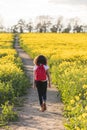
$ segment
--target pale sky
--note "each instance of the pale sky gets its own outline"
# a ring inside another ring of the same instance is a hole
[[[79,17],[83,23],[87,23],[87,0],[0,0],[0,19],[1,19],[0,21],[3,21],[3,24],[6,26],[8,26],[16,24],[18,20],[22,18],[23,19],[25,19],[25,21],[29,21],[30,18],[33,19],[37,16],[42,15],[48,15],[58,18],[60,16],[62,16],[66,18],[70,18]]]

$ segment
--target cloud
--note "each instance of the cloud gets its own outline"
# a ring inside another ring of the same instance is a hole
[[[87,6],[87,0],[71,0],[73,1],[69,0],[49,0],[49,3],[60,4],[64,4],[77,5],[83,5]]]
[[[15,24],[15,22],[19,20],[21,18],[22,18],[28,21],[28,19],[32,18],[33,20],[36,16],[43,15],[49,15],[53,17],[54,17],[58,18],[56,17],[61,16],[68,18],[71,17],[75,17],[77,16],[85,20],[82,21],[87,21],[87,15],[86,17],[87,11],[87,0],[17,0],[19,1],[13,0],[2,0],[4,1],[0,1],[0,13],[3,18],[5,22],[6,26],[9,25]]]

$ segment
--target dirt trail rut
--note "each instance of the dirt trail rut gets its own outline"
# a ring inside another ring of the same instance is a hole
[[[39,104],[38,97],[36,89],[33,89],[32,86],[29,90],[28,95],[26,95],[26,100],[24,104],[24,105],[19,112],[20,119],[19,122],[14,123],[16,124],[11,125],[11,129],[14,130],[65,130],[63,124],[63,115],[62,117],[63,109],[63,104],[61,102],[59,97],[57,97],[57,91],[54,87],[50,88],[48,88],[47,97],[47,110],[44,112],[40,112],[39,109]],[[33,74],[32,76],[33,72],[32,74],[33,68],[33,62],[31,58],[21,49],[18,43],[18,41],[17,36],[15,42],[15,47],[17,51],[23,62],[25,71],[28,77],[30,77],[31,81],[32,84]]]

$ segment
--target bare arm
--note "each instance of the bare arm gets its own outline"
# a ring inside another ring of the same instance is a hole
[[[33,71],[33,88],[36,88],[35,81],[35,71]]]
[[[49,70],[47,70],[46,73],[47,73],[48,81],[48,87],[51,88],[51,82]]]

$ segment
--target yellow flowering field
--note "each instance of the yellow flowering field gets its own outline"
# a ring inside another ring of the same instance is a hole
[[[13,100],[12,97],[23,95],[24,92],[25,94],[25,89],[27,85],[25,87],[25,83],[24,83],[25,81],[27,84],[26,80],[27,81],[25,77],[24,73],[22,69],[23,65],[22,67],[22,62],[20,58],[17,56],[17,52],[16,51],[13,47],[14,41],[14,34],[8,33],[1,33],[0,36],[0,82],[1,84],[5,84],[6,85],[2,88],[0,85],[0,92],[3,91],[4,91],[5,88],[4,87],[8,85],[8,86],[11,92],[12,91],[13,91],[12,93],[8,91],[10,94],[7,93],[3,92],[3,94],[0,95],[1,96],[0,98],[3,100],[0,100],[0,104],[5,102],[7,100]],[[22,79],[23,80],[24,77],[24,81],[23,83]],[[11,89],[10,87],[12,87],[12,90]],[[6,95],[5,95],[6,93],[8,94]]]
[[[87,130],[87,35],[86,33],[70,34],[66,34],[46,33],[31,33],[27,34],[21,34],[20,37],[20,44],[23,49],[33,58],[38,55],[41,54],[45,55],[48,59],[48,63],[50,67],[51,76],[53,84],[55,84],[60,92],[61,98],[64,104],[64,116],[65,116],[67,120],[65,124],[66,129],[69,130]]]
[[[86,55],[87,57],[87,48],[86,50],[87,44],[86,45],[87,41],[87,34],[54,34],[50,33],[46,34],[41,34],[37,33],[39,34],[33,33],[35,34],[24,34],[20,36],[21,38],[21,45],[25,48],[26,48],[29,53],[30,50],[32,57],[33,57],[38,54],[43,54],[52,59],[69,59],[75,57],[83,57],[84,55],[87,59]],[[23,41],[23,46],[22,44]],[[27,44],[27,48],[26,46]]]
[[[23,68],[21,59],[17,56],[17,52],[16,51],[13,47],[14,41],[14,34],[6,33],[1,33],[0,36],[0,106],[2,109],[2,113],[0,110],[0,126],[4,124],[10,122],[8,121],[16,120],[18,118],[17,113],[16,114],[13,110],[13,105],[10,104],[15,104],[15,105],[19,102],[16,100],[20,100],[17,98],[19,97],[26,93],[26,90],[28,86],[28,80],[25,75],[25,74],[22,69]]]

